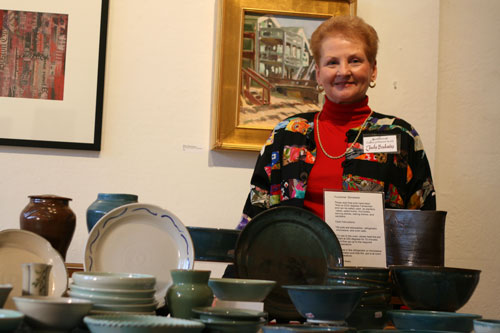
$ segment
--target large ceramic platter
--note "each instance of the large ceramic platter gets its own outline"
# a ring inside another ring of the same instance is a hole
[[[169,211],[154,205],[137,203],[132,203],[112,210],[103,216],[92,229],[86,243],[84,263],[84,271],[100,272],[135,273],[150,274],[156,277],[156,290],[155,297],[160,306],[164,305],[164,299],[167,289],[172,284],[170,270],[175,269],[192,269],[194,262],[194,248],[189,232],[179,218]]]
[[[23,230],[11,229],[7,229],[0,232],[0,284],[11,284],[13,288],[8,298],[4,307],[8,309],[17,309],[12,299],[13,297],[22,295],[22,270],[21,265],[24,263],[43,263],[52,265],[49,280],[49,288],[48,292],[49,296],[62,296],[66,290],[68,285],[68,277],[64,262],[61,256],[51,245],[46,239],[32,232]]]
[[[283,206],[269,209],[255,216],[251,221],[241,232],[236,244],[235,255],[235,261],[238,277],[277,281],[277,285],[264,301],[264,310],[269,313],[269,319],[276,319],[280,321],[298,320],[302,318],[296,310],[287,293],[281,286],[286,285],[299,285],[322,284],[326,283],[329,267],[343,267],[343,255],[339,241],[330,227],[318,217],[305,209]]]

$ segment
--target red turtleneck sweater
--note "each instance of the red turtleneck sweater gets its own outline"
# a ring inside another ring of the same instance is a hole
[[[324,220],[324,190],[341,190],[343,169],[341,164],[346,158],[332,159],[326,156],[322,150],[318,138],[318,126],[322,145],[326,152],[332,156],[338,156],[344,153],[348,146],[346,134],[349,129],[361,126],[371,111],[368,105],[368,96],[360,102],[349,104],[339,104],[332,102],[326,97],[322,112],[316,116],[315,121],[316,160],[309,176],[305,199],[304,203],[304,207],[311,211]]]

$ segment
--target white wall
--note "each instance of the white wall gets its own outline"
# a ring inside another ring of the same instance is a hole
[[[102,149],[100,153],[0,146],[0,213],[0,229],[19,228],[19,214],[28,201],[27,195],[49,193],[73,197],[71,205],[77,216],[77,228],[67,256],[68,262],[82,262],[87,234],[84,211],[100,192],[121,192],[138,194],[141,202],[159,205],[174,212],[188,226],[232,228],[236,225],[248,188],[248,183],[257,154],[249,152],[213,152],[208,149],[212,101],[214,49],[216,18],[215,0],[156,1],[110,0]],[[500,300],[487,288],[498,288],[498,259],[493,255],[500,251],[493,238],[500,230],[494,218],[494,190],[498,183],[493,174],[499,148],[490,148],[487,132],[494,133],[494,84],[498,82],[498,46],[494,45],[495,37],[481,38],[483,31],[489,31],[487,36],[498,36],[498,25],[493,16],[500,6],[495,0],[480,1],[486,5],[476,13],[477,6],[466,0],[437,2],[433,0],[386,0],[382,1],[358,0],[358,14],[374,25],[380,34],[379,75],[376,88],[369,91],[372,108],[380,112],[398,115],[412,123],[421,134],[433,168],[438,192],[438,208],[449,211],[446,244],[447,264],[465,267],[480,267],[483,271],[482,282],[466,310],[500,318]],[[461,24],[472,12],[474,21],[467,27]],[[475,78],[470,82],[456,82],[455,78]],[[469,120],[471,111],[476,115],[474,124]],[[458,141],[465,132],[468,140]],[[460,52],[454,51],[461,42]]]

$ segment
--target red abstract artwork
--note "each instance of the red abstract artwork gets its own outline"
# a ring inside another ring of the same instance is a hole
[[[0,42],[0,97],[29,98],[55,100],[63,100],[67,34],[68,24],[68,15],[62,14],[45,13],[5,10],[0,10],[0,27],[1,31]]]

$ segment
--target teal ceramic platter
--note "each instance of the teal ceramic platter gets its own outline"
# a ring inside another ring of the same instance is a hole
[[[84,317],[84,321],[91,333],[108,333],[112,332],[129,333],[156,333],[165,332],[188,333],[194,333],[201,332],[205,325],[197,321],[174,318],[170,318],[158,316],[138,315],[92,315]]]
[[[286,290],[280,286],[285,285],[317,285],[326,283],[329,267],[343,267],[343,256],[340,244],[332,229],[321,219],[309,211],[300,208],[283,206],[269,209],[255,216],[241,232],[236,244],[235,255],[236,270],[239,278],[260,279],[277,281],[277,285],[268,296],[264,302],[264,310],[268,312],[270,320],[275,319],[279,321],[303,320],[291,301]]]

